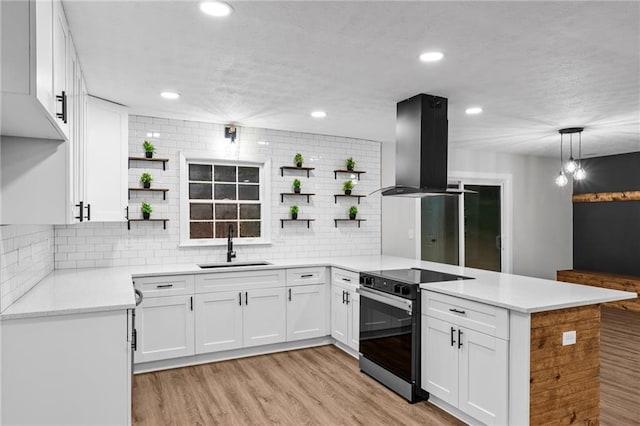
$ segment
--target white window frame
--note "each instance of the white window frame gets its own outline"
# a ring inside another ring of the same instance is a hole
[[[259,167],[261,218],[261,238],[233,237],[234,245],[262,245],[271,244],[271,160],[261,161],[232,160],[215,157],[200,153],[191,153],[179,152],[179,180],[180,188],[179,192],[180,204],[179,222],[180,226],[180,247],[217,246],[227,245],[227,238],[199,239],[190,239],[189,212],[188,163],[198,163],[219,165]]]

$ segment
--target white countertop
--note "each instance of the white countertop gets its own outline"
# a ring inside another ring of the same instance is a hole
[[[333,266],[357,272],[416,267],[476,278],[470,280],[423,284],[420,288],[506,308],[525,313],[530,313],[635,298],[635,293],[600,288],[495,272],[389,256],[334,257],[269,261],[269,266],[240,266],[231,268],[203,269],[194,264],[154,265],[108,268],[75,269],[55,270],[0,315],[1,320],[19,318],[135,308],[132,277],[225,272],[232,270],[270,269],[293,268],[309,266]]]

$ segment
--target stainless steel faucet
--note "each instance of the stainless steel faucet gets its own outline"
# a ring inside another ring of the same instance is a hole
[[[231,262],[234,257],[235,259],[236,255],[235,251],[233,251],[233,244],[232,240],[233,236],[233,229],[232,225],[230,225],[228,231],[227,255],[227,262]]]

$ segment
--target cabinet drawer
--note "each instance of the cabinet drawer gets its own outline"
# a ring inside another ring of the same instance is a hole
[[[352,291],[359,287],[359,274],[354,272],[348,271],[343,269],[333,268],[332,271],[332,284],[339,285],[345,287],[351,287]]]
[[[196,280],[195,293],[203,293],[225,291],[234,291],[246,289],[252,289],[282,287],[285,285],[285,270],[257,270],[255,271],[229,272],[224,272],[208,274],[200,274],[196,276]]]
[[[194,275],[174,275],[172,276],[163,276],[145,277],[133,278],[135,288],[142,291],[144,298],[164,296],[171,296],[193,294],[194,292]]]
[[[427,291],[422,291],[422,314],[426,315],[457,324],[464,327],[486,334],[508,340],[509,330],[508,310],[506,309],[486,304],[433,292]]]
[[[321,284],[325,283],[325,275],[326,267],[315,267],[311,268],[304,268],[286,269],[286,286],[293,286],[313,284]]]

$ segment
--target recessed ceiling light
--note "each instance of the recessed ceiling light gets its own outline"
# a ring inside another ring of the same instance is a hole
[[[426,52],[421,54],[419,58],[421,61],[426,62],[434,62],[439,61],[444,58],[444,54],[442,52],[434,51],[430,52]]]
[[[471,115],[479,114],[483,111],[482,108],[478,107],[470,107],[465,110],[466,114]]]
[[[315,118],[322,118],[326,117],[327,113],[324,111],[313,111],[312,113],[311,111],[311,116]]]
[[[166,92],[161,92],[161,96],[166,99],[177,99],[181,96],[179,94],[175,92],[165,91]]]
[[[205,1],[200,3],[200,7],[201,11],[207,14],[217,17],[224,17],[229,15],[233,12],[233,8],[228,4],[224,2],[220,1]]]

